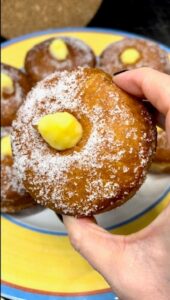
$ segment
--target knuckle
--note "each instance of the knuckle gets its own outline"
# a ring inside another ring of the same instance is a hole
[[[82,237],[82,236],[81,232],[77,230],[73,230],[70,234],[69,236],[71,244],[76,251],[79,252],[81,251]]]

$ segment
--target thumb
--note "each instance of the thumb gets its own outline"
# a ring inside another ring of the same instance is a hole
[[[117,270],[120,266],[119,262],[121,262],[121,255],[124,249],[124,236],[113,235],[109,233],[105,230],[97,225],[94,218],[76,218],[68,216],[63,216],[64,223],[68,231],[69,237],[72,245],[98,272],[102,274],[111,286],[116,288],[117,284],[113,282],[113,277],[110,283],[110,274]]]

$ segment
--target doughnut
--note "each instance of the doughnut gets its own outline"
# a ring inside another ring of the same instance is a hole
[[[26,95],[30,89],[30,85],[26,76],[22,71],[11,66],[5,64],[1,64],[1,126],[11,126],[13,120],[19,107],[22,103]]]
[[[151,167],[151,172],[156,173],[169,173],[170,175],[170,147],[168,143],[167,136],[166,132],[163,130],[159,128],[158,127],[157,140],[157,146],[156,153],[153,159],[153,161]]]
[[[18,112],[17,117],[13,124],[13,135],[12,133],[14,159],[16,164],[20,180],[36,202],[54,210],[58,213],[76,216],[89,216],[106,211],[121,205],[135,194],[143,182],[155,152],[156,142],[156,130],[149,112],[142,102],[124,92],[114,84],[111,76],[99,69],[80,67],[72,71],[55,72],[37,84],[28,95],[26,100]]]
[[[31,197],[25,190],[23,186],[17,178],[16,170],[13,163],[12,153],[10,141],[10,134],[11,130],[8,126],[8,128],[2,128],[1,135],[1,212],[6,213],[15,213],[20,211],[26,208],[34,206],[36,203]]]
[[[79,66],[85,66],[94,67],[96,63],[96,59],[94,54],[90,47],[83,42],[77,39],[69,37],[62,37],[58,38],[51,38],[40,43],[36,45],[31,49],[28,52],[25,59],[25,68],[33,84],[43,79],[48,75],[56,71],[61,71],[66,70],[70,71],[74,69]]]
[[[150,67],[157,70],[170,74],[170,64],[169,60],[168,55],[164,50],[159,47],[159,45],[151,41],[142,39],[124,38],[123,40],[113,43],[106,48],[101,54],[99,60],[99,67],[103,69],[103,70],[111,75],[122,70],[130,70],[135,68],[144,67]]]

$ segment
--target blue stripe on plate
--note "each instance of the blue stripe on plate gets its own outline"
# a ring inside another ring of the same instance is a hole
[[[157,198],[155,202],[147,208],[141,212],[137,214],[131,218],[117,224],[112,226],[106,227],[107,230],[111,230],[123,226],[136,220],[152,209],[160,203],[163,199],[170,191],[170,186],[169,186],[166,191],[164,191],[162,195],[158,198]],[[63,236],[67,236],[67,233],[65,232],[52,231],[35,227],[24,223],[18,220],[17,220],[12,216],[7,214],[3,214],[2,212],[2,216],[6,219],[10,221],[15,224],[25,228],[33,231],[38,232],[45,234]]]
[[[36,300],[34,299],[39,300],[118,300],[118,297],[114,294],[111,292],[98,294],[94,295],[70,296],[63,296],[49,295],[33,293],[21,290],[11,287],[8,286],[4,284],[2,284],[1,287],[1,291],[2,297],[7,297],[11,299],[12,300]]]

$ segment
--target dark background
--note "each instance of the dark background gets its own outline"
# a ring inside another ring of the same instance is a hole
[[[166,44],[170,46],[170,0],[104,0],[98,12],[88,26],[110,28],[123,30],[128,31],[134,33],[141,34]]]
[[[88,25],[88,27],[99,27],[117,29],[123,30],[136,33],[141,34],[161,42],[170,46],[170,0],[104,0],[96,15],[93,19]],[[1,41],[5,40],[1,36]]]

